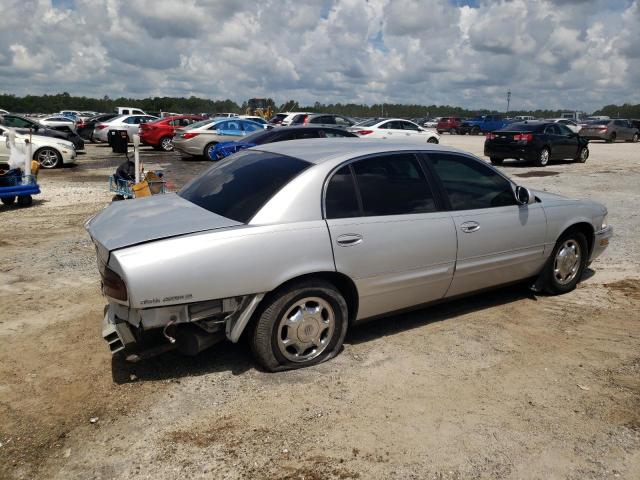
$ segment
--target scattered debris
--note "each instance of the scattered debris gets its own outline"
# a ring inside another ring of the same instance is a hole
[[[587,386],[579,384],[576,385],[582,390],[587,391],[588,391],[591,389]]]
[[[99,418],[100,417],[92,417],[89,419],[90,423],[94,424],[98,422]]]

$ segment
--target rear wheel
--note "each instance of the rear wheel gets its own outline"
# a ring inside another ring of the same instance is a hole
[[[633,143],[637,143],[639,140],[639,134],[637,133],[635,133],[632,138],[631,140]]]
[[[589,151],[587,147],[581,147],[577,156],[574,160],[581,163],[585,163],[587,160],[589,156]]]
[[[268,371],[277,371],[304,367],[320,363],[336,355],[342,345],[346,333],[348,321],[348,312],[346,302],[338,290],[330,283],[320,280],[307,280],[290,285],[274,293],[266,302],[265,307],[258,311],[256,323],[249,333],[249,342],[256,361]]]
[[[62,165],[62,157],[60,153],[54,149],[49,147],[45,147],[36,151],[34,155],[34,159],[38,161],[41,167],[47,169],[51,169],[59,167]]]
[[[504,161],[504,159],[495,157],[490,157],[490,160],[493,165],[502,165]]]
[[[218,160],[216,153],[215,155],[215,151],[216,143],[214,142],[211,143],[206,145],[205,149],[204,150],[204,157],[207,159],[214,160]]]
[[[547,147],[543,147],[545,148],[542,148],[537,157],[535,163],[536,166],[544,167],[548,164],[550,157],[550,151]]]
[[[471,129],[470,134],[474,135],[478,135],[481,134],[481,130],[480,127],[476,126],[475,126]]]
[[[430,137],[427,141],[427,143],[436,144],[440,143],[436,137]]]
[[[171,137],[165,136],[160,139],[159,145],[162,150],[168,152],[173,150],[174,149]]]
[[[566,293],[574,289],[581,277],[587,262],[588,248],[587,240],[583,233],[577,230],[571,230],[560,237],[555,246],[544,273],[544,288],[547,293],[554,294],[561,294]]]
[[[1,203],[5,205],[10,206],[14,204],[16,200],[16,196],[12,196],[14,197],[5,197],[0,199]]]

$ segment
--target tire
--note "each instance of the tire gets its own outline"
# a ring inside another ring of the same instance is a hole
[[[165,136],[160,139],[159,145],[159,149],[163,151],[168,152],[173,151],[174,147],[173,148],[172,137]]]
[[[535,165],[540,167],[544,167],[549,164],[550,155],[550,151],[548,147],[543,147],[540,151],[535,161]]]
[[[588,254],[588,246],[586,238],[583,233],[577,230],[570,230],[562,235],[556,243],[543,274],[543,289],[548,293],[554,295],[566,293],[574,289],[579,281],[586,267]],[[575,268],[568,268],[573,265]],[[576,259],[575,251],[578,255]]]
[[[336,355],[342,347],[348,324],[348,309],[345,300],[338,290],[331,283],[321,280],[307,280],[297,282],[276,291],[265,299],[255,315],[255,322],[249,332],[249,341],[252,352],[258,364],[268,371],[279,371],[305,367],[317,364],[327,360]],[[320,309],[320,316],[302,315],[302,304],[308,309]],[[310,343],[300,342],[300,335],[307,336],[315,342],[315,347]],[[294,340],[290,337],[295,327]]]
[[[637,133],[635,133],[632,138],[631,141],[633,143],[637,143],[639,140],[639,134]]]
[[[458,133],[457,129],[455,128],[454,128],[450,130],[450,135],[457,135]]]
[[[441,135],[443,132],[442,130],[437,130],[437,133]]]
[[[438,144],[439,142],[437,138],[435,137],[430,137],[427,141],[427,143],[434,144]]]
[[[471,129],[470,134],[473,135],[479,135],[481,134],[481,130],[480,127],[476,126],[475,126]]]
[[[614,132],[610,135],[609,139],[606,140],[607,143],[615,143],[617,136],[615,132]]]
[[[16,196],[12,196],[14,197],[9,197],[1,198],[0,200],[4,205],[9,206],[13,205],[16,201]]]
[[[33,157],[34,160],[37,160],[41,167],[45,169],[50,169],[57,168],[62,166],[62,157],[60,153],[56,150],[52,148],[48,147],[43,147],[36,151]]]
[[[33,202],[32,196],[30,195],[25,195],[23,196],[18,196],[17,202],[18,206],[23,207],[31,206]]]
[[[213,152],[214,147],[215,149],[216,142],[213,142],[206,145],[203,152],[203,156],[207,159],[212,160],[214,159]]]
[[[589,149],[586,147],[581,147],[577,156],[574,160],[575,161],[581,163],[585,163],[587,160],[589,156]]]
[[[504,161],[504,159],[495,157],[490,157],[490,160],[491,164],[496,165],[502,165]]]

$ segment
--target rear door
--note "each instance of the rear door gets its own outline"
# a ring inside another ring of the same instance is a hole
[[[358,319],[369,317],[442,298],[449,287],[453,274],[456,252],[455,228],[450,214],[442,210],[432,188],[416,156],[411,153],[387,153],[353,161],[337,170],[328,181],[325,194],[325,217],[330,231],[337,271],[344,273],[354,280],[360,296]]]
[[[546,230],[546,218],[541,202],[523,206],[516,204],[512,183],[483,162],[460,154],[442,153],[429,153],[427,164],[437,177],[448,200],[457,235],[457,257],[454,278],[447,295],[448,297],[527,278],[537,274],[543,266]]]

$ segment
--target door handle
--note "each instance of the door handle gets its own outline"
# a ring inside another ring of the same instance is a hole
[[[358,234],[344,234],[337,237],[337,241],[338,245],[345,247],[356,245],[363,241],[362,235]]]
[[[480,224],[474,221],[467,221],[469,222],[464,222],[460,227],[463,232],[467,233],[471,233],[479,230],[480,228]]]

